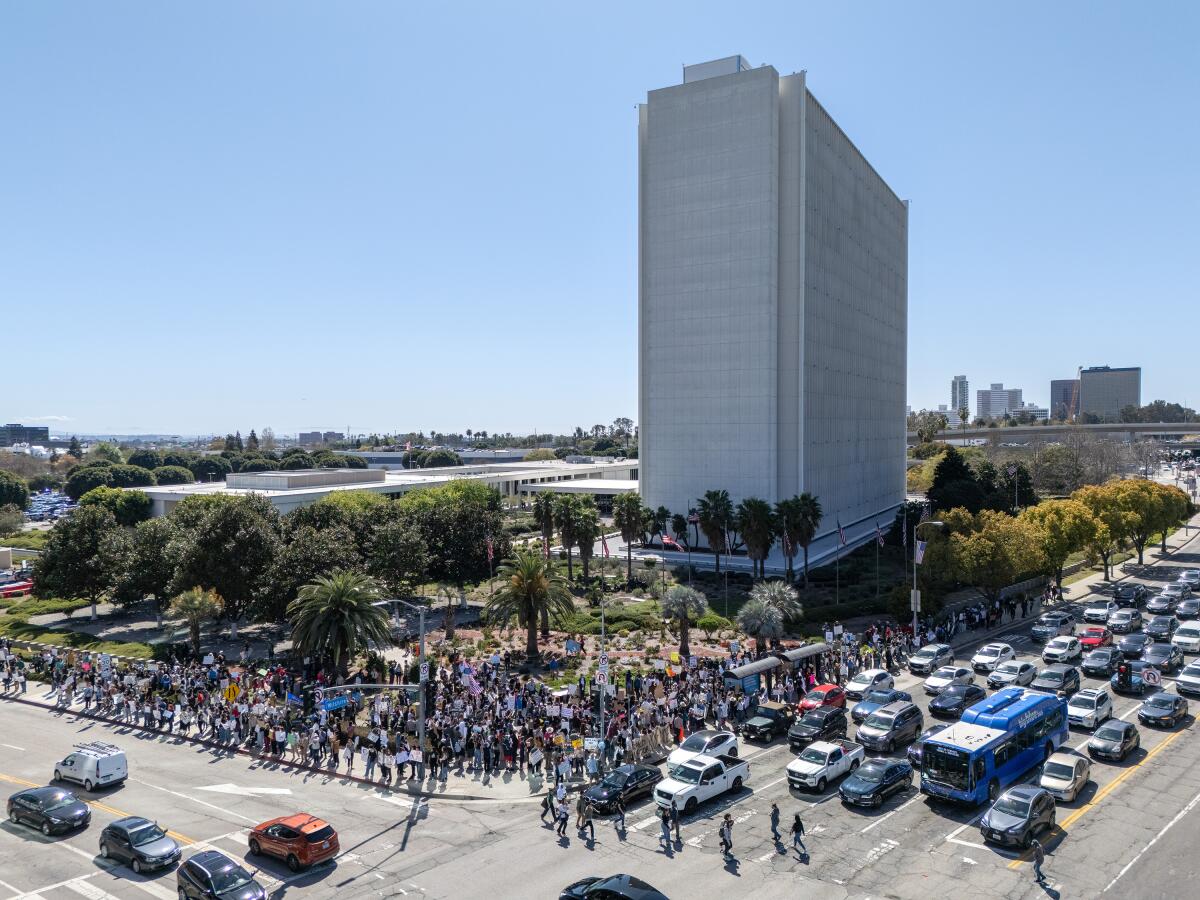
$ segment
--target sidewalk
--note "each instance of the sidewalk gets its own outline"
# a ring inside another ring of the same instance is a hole
[[[158,732],[85,712],[78,703],[67,710],[55,704],[56,691],[44,682],[30,681],[26,694],[7,693],[0,696],[1,700],[40,708],[60,716],[68,715],[101,723],[109,730],[117,734],[157,734],[160,743],[186,744],[210,748],[216,757],[242,756],[262,763],[262,768],[268,768],[293,776],[323,775],[331,780],[375,786],[397,795],[421,798],[440,798],[471,801],[522,802],[540,801],[553,778],[548,783],[543,776],[524,777],[518,772],[502,772],[494,776],[465,772],[461,775],[451,771],[446,777],[428,778],[423,782],[414,781],[386,788],[377,782],[322,767],[289,762],[266,755],[261,756],[243,747],[189,736],[185,737],[176,732]],[[583,779],[567,779],[567,792],[582,790],[587,784]]]

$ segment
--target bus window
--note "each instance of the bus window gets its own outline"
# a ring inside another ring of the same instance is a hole
[[[977,784],[981,783],[985,776],[985,763],[983,757],[979,757],[974,760],[972,774],[972,788]]]

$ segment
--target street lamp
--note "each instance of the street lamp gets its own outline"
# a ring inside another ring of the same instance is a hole
[[[924,526],[933,526],[942,527],[945,523],[935,520],[918,521],[913,530],[913,585],[911,601],[912,611],[912,627],[914,644],[917,640],[918,616],[920,609],[920,594],[917,584],[917,560],[919,549],[917,538],[920,528]]]

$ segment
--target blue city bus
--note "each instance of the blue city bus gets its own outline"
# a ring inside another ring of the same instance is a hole
[[[976,804],[995,799],[1003,789],[1049,757],[1068,737],[1067,705],[1065,700],[1055,695],[1008,687],[967,709],[958,722],[924,743],[922,757],[921,792],[932,797],[969,804]]]

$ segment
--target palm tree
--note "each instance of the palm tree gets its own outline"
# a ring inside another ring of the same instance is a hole
[[[819,500],[808,491],[775,504],[781,532],[785,537],[785,551],[788,561],[788,575],[789,581],[794,579],[792,563],[797,547],[802,548],[804,553],[804,568],[805,584],[807,588],[809,574],[808,555],[809,547],[815,536],[823,515]]]
[[[172,616],[182,618],[187,622],[193,655],[200,656],[201,627],[205,621],[217,618],[222,610],[221,598],[212,590],[205,590],[198,587],[194,587],[176,596],[171,603],[170,612]]]
[[[651,536],[661,536],[665,534],[671,515],[669,510],[664,506],[659,505],[647,518],[647,521]]]
[[[328,575],[320,576],[300,589],[296,598],[288,605],[287,616],[293,627],[292,636],[293,645],[300,654],[327,661],[344,674],[355,657],[371,643],[377,646],[390,646],[393,642],[385,606],[375,605],[383,596],[382,588],[374,578],[352,570],[336,569]]]
[[[779,608],[760,598],[752,598],[745,603],[737,615],[737,622],[740,629],[748,635],[756,639],[756,648],[760,653],[767,645],[769,641],[778,640],[784,632],[783,614]]]
[[[688,525],[686,517],[679,513],[672,515],[670,525],[672,533],[677,542],[685,543],[685,546],[689,544],[688,537]]]
[[[501,564],[498,570],[501,586],[487,602],[485,609],[492,620],[507,622],[514,620],[527,630],[526,656],[532,661],[540,657],[537,632],[539,619],[560,621],[574,612],[574,604],[567,582],[561,575],[553,562],[527,550],[517,550],[512,557]]]
[[[732,523],[733,509],[728,490],[706,490],[704,497],[699,499],[698,504],[699,528],[704,534],[715,559],[715,574],[720,575],[720,556],[725,547],[727,531]]]
[[[614,495],[612,506],[614,523],[620,531],[627,549],[627,584],[632,583],[631,545],[633,541],[643,534],[646,510],[642,503],[640,495],[636,492]]]
[[[543,546],[547,552],[553,537],[555,528],[554,509],[554,495],[548,491],[540,491],[534,497],[532,505],[535,523],[541,532],[543,539]]]
[[[575,537],[583,567],[583,579],[589,579],[589,564],[594,552],[594,546],[596,542],[600,538],[601,528],[598,510],[592,497],[588,496],[581,496],[576,500],[574,529]]]
[[[738,527],[745,541],[748,554],[752,562],[754,578],[765,578],[765,561],[774,542],[776,527],[775,516],[769,503],[761,498],[751,497],[743,500],[738,504],[736,516]]]
[[[750,592],[750,600],[760,602],[779,611],[782,621],[786,625],[789,620],[798,620],[802,615],[802,608],[794,589],[784,581],[780,580],[761,581],[753,586]]]
[[[662,602],[663,618],[677,623],[680,637],[679,652],[684,661],[690,656],[689,647],[690,626],[705,614],[707,610],[706,598],[702,593],[686,586],[676,585],[668,591]]]
[[[558,529],[562,545],[567,554],[568,572],[568,579],[573,581],[573,547],[576,542],[576,524],[578,516],[578,498],[570,494],[563,494],[555,498],[553,508],[554,522]]]

